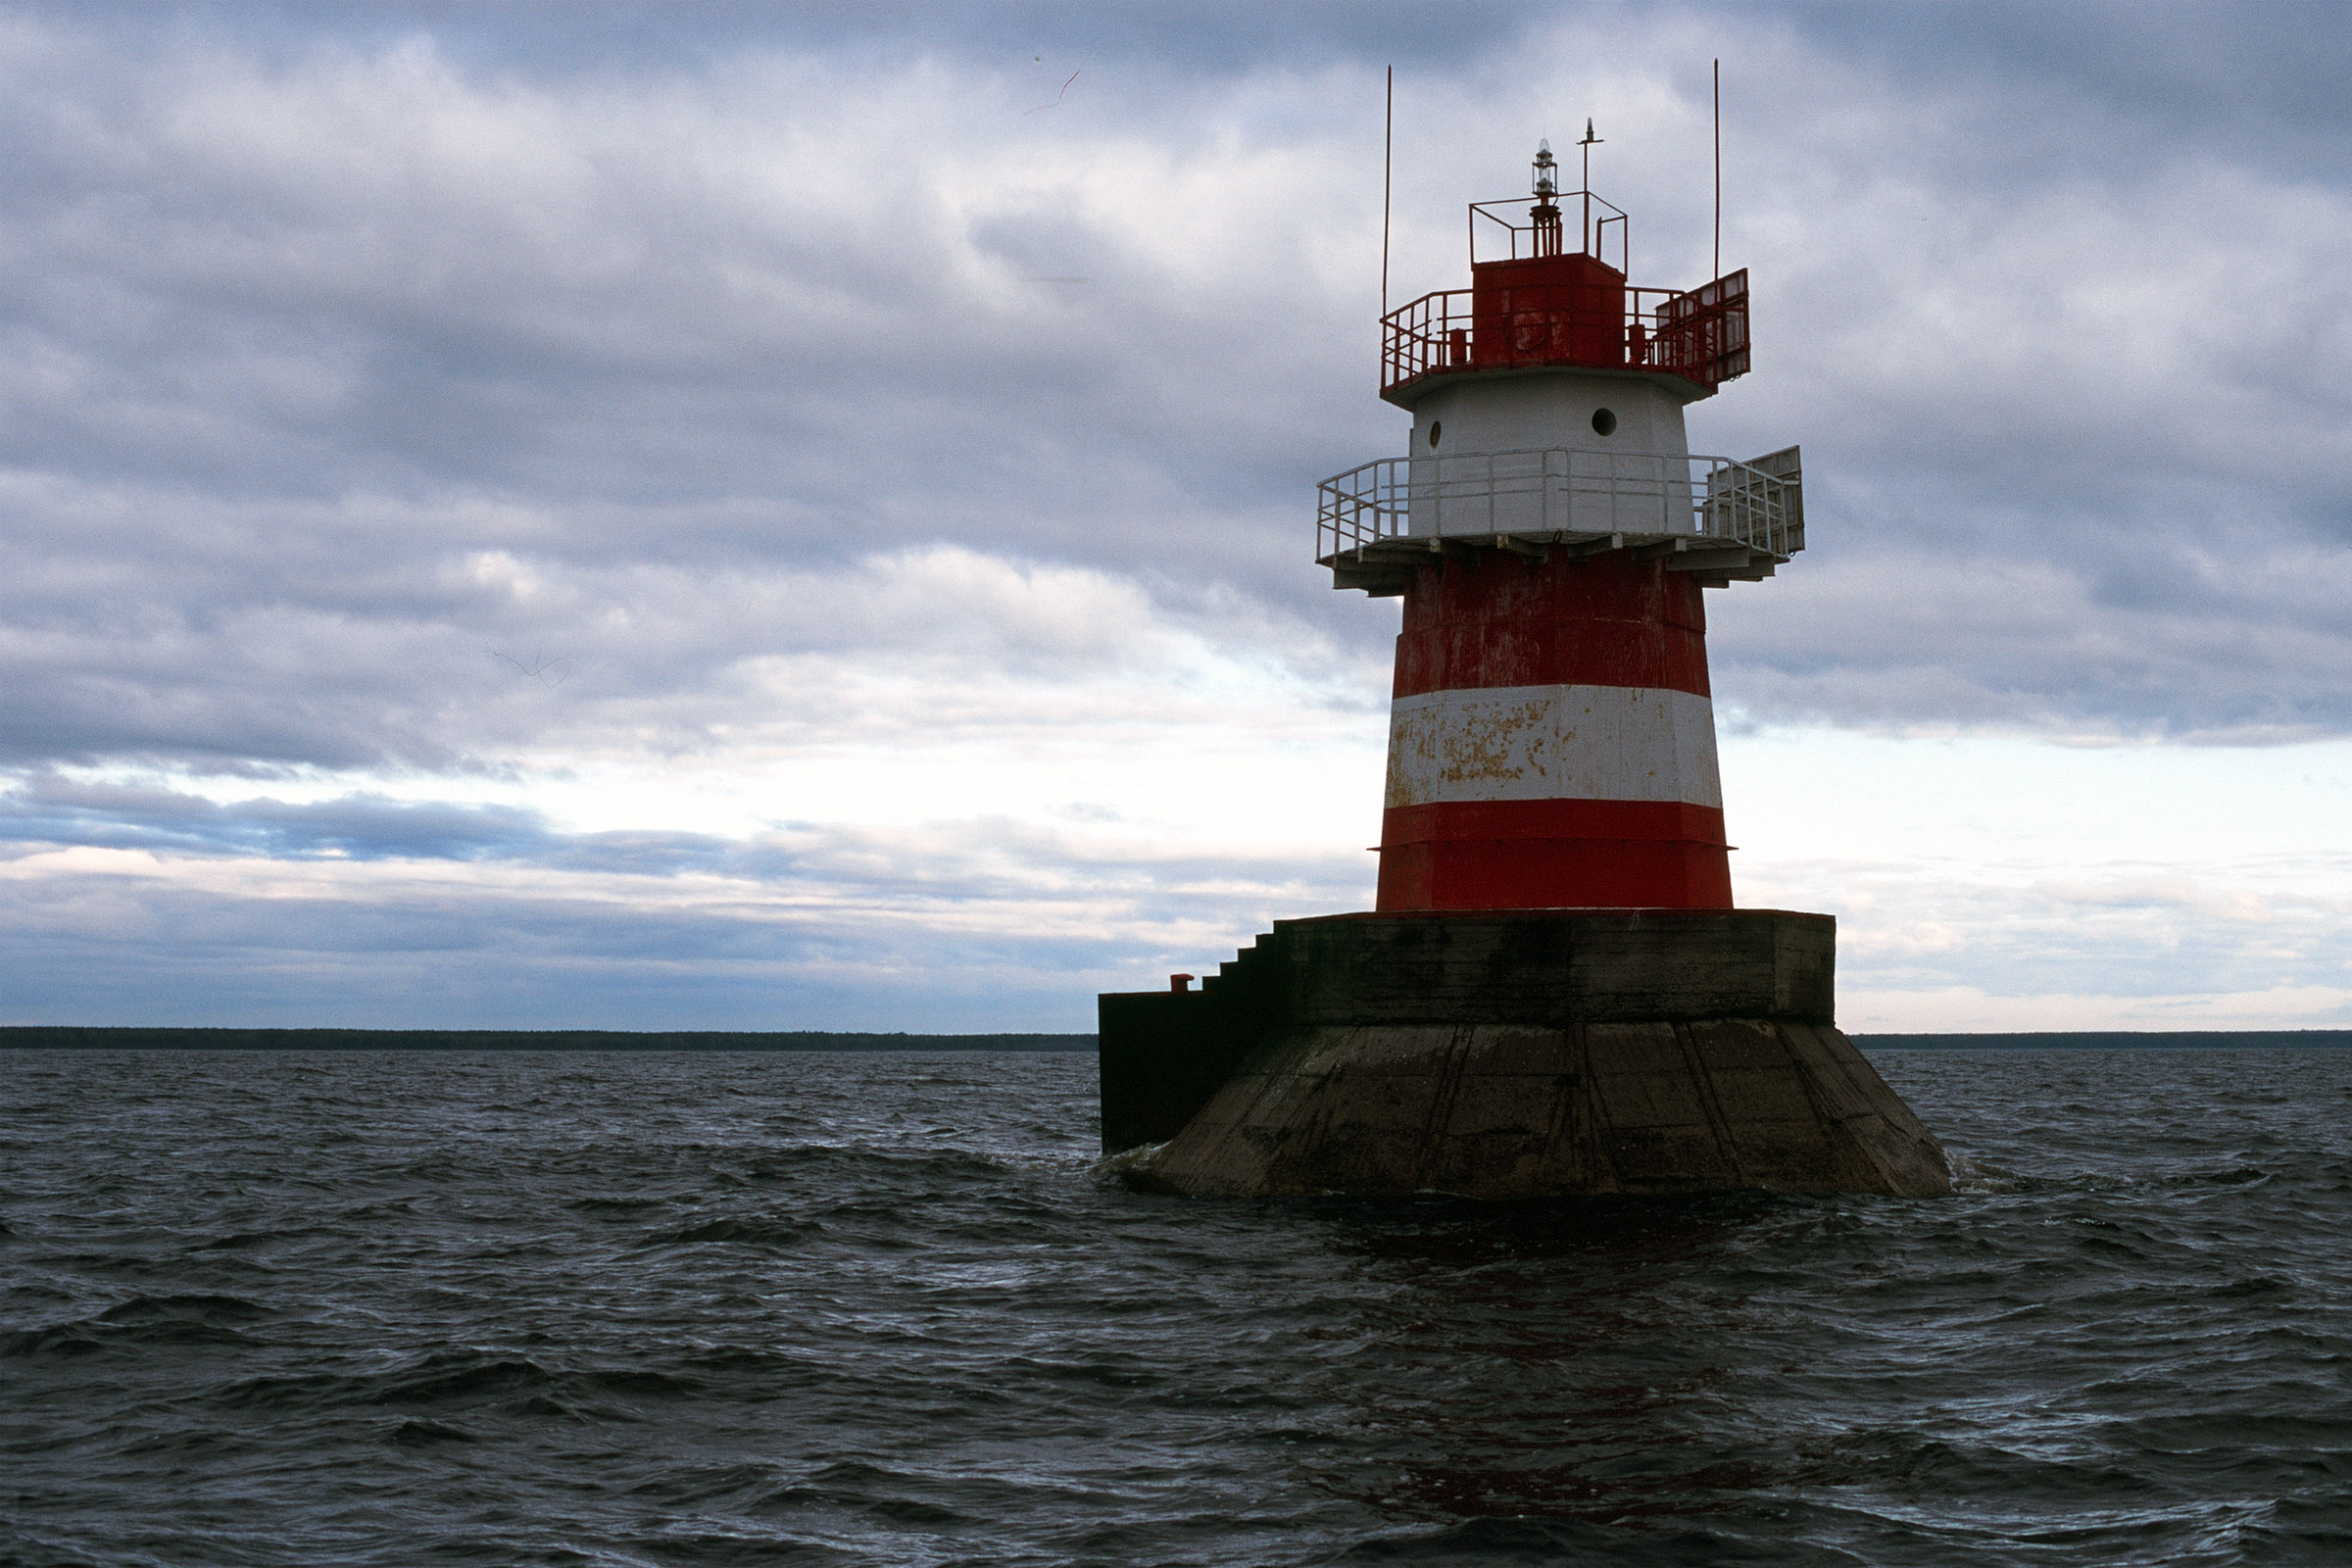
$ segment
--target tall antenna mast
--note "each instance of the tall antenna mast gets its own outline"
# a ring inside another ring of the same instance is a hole
[[[1384,321],[1388,312],[1390,258],[1390,220],[1393,167],[1394,68],[1392,64],[1387,70],[1386,107],[1384,129],[1383,243],[1381,284],[1381,309]]]
[[[1714,252],[1713,278],[1722,277],[1721,259],[1722,172],[1721,154],[1720,62],[1718,57],[1713,63],[1714,178]]]

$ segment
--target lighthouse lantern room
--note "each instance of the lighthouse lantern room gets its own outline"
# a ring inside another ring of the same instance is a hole
[[[1529,198],[1469,206],[1471,287],[1425,294],[1383,318],[1381,397],[1413,414],[1409,453],[1365,464],[1319,485],[1317,557],[1339,587],[1402,598],[1377,896],[1380,911],[1591,907],[1729,908],[1732,893],[1704,643],[1703,588],[1767,577],[1804,547],[1798,449],[1742,462],[1690,452],[1683,410],[1748,369],[1747,274],[1739,270],[1697,288],[1664,289],[1630,282],[1630,218],[1588,188],[1562,193],[1548,144],[1538,149]]]

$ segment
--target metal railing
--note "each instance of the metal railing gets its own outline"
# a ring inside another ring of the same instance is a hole
[[[1571,449],[1379,459],[1327,479],[1318,485],[1317,559],[1323,561],[1391,541],[1505,535],[1671,536],[1741,544],[1785,560],[1804,548],[1799,457],[1793,448],[1746,464],[1715,456],[1644,453],[1601,453]]]
[[[1470,256],[1474,267],[1482,260],[1482,249],[1489,260],[1519,260],[1570,254],[1588,255],[1607,266],[1606,251],[1609,225],[1617,225],[1618,256],[1614,269],[1621,276],[1630,270],[1630,219],[1624,211],[1591,190],[1560,191],[1546,201],[1522,198],[1469,204]],[[1578,211],[1582,237],[1574,251],[1567,248],[1562,220],[1567,211]],[[1495,231],[1500,230],[1502,256],[1494,256]],[[1515,224],[1507,214],[1526,213],[1529,221]]]
[[[1474,309],[1475,289],[1433,292],[1393,311],[1383,320],[1382,391],[1389,392],[1428,374],[1446,371],[1549,366],[1664,370],[1711,388],[1748,369],[1747,283],[1744,269],[1687,292],[1612,284],[1517,285],[1494,290],[1485,310]]]

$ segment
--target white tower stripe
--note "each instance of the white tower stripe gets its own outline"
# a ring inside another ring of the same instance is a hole
[[[1720,809],[1722,802],[1711,703],[1707,698],[1676,690],[1584,685],[1553,685],[1445,690],[1396,699],[1393,705],[1386,803],[1389,808],[1443,803],[1583,799],[1639,802],[1678,802]]]

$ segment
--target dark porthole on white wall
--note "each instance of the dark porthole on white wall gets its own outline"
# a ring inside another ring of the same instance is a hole
[[[1591,421],[1592,429],[1600,436],[1606,437],[1614,433],[1618,423],[1617,417],[1613,412],[1605,407],[1594,412]]]
[[[1432,420],[1428,430],[1428,443],[1433,449],[1438,446],[1442,430],[1442,421]]]

